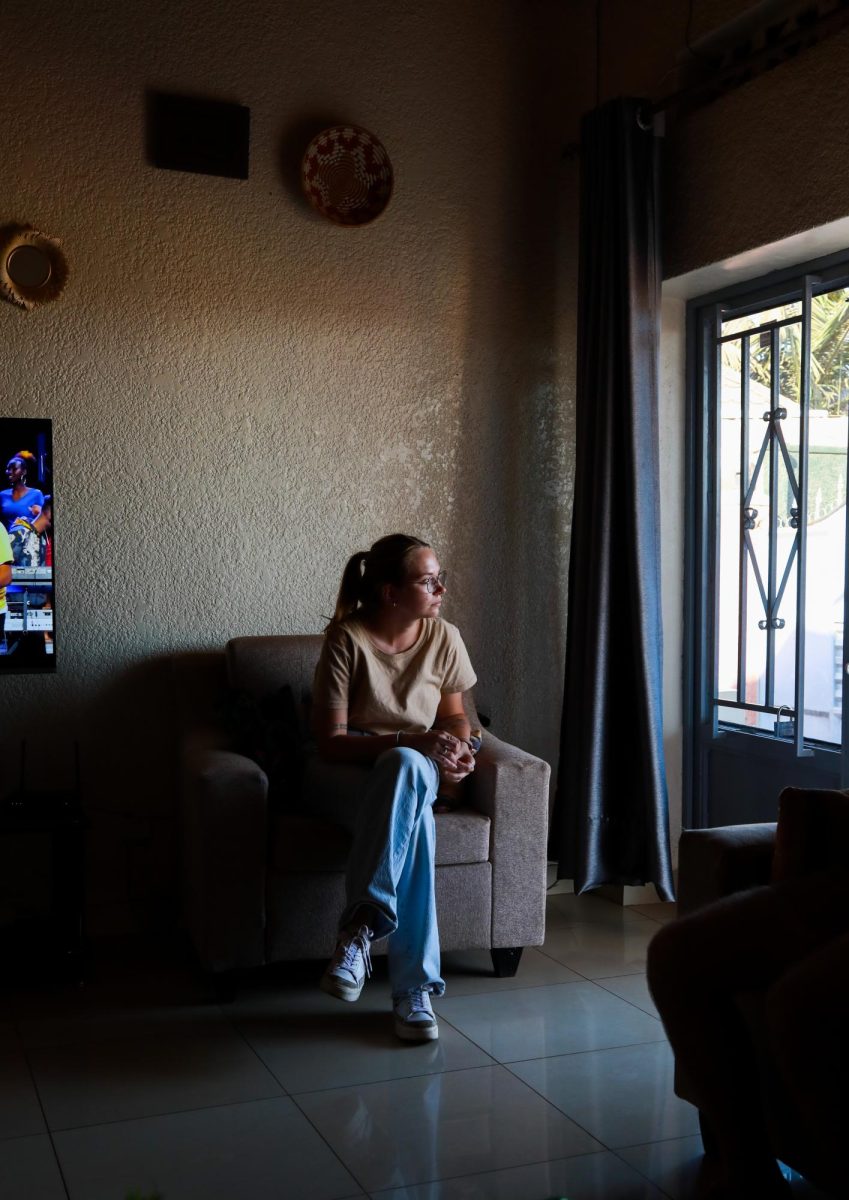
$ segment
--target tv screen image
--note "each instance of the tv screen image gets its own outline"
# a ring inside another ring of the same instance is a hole
[[[54,571],[54,499],[51,421],[46,419],[0,417],[0,673],[54,671],[56,667]]]

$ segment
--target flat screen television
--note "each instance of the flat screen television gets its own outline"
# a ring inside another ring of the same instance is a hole
[[[50,672],[56,669],[54,567],[54,494],[51,420],[0,417],[0,674],[23,672]]]

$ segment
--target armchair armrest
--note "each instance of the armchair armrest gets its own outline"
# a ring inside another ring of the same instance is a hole
[[[492,929],[492,946],[508,948],[540,945],[544,941],[550,768],[548,763],[485,732],[471,781],[470,805],[490,818],[493,908]]]
[[[215,730],[197,727],[184,741],[182,751],[182,800],[184,867],[184,916],[203,967],[216,972],[255,964],[265,960],[265,902],[268,847],[268,779],[260,767],[249,758],[221,747]]]
[[[774,822],[703,829],[687,830],[681,834],[679,849],[678,912],[683,915],[734,892],[769,883],[775,844],[776,826]]]

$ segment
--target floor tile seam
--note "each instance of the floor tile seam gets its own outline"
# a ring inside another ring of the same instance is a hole
[[[593,1150],[584,1152],[585,1154],[602,1152],[611,1148],[579,1121],[567,1113],[530,1082],[522,1079],[505,1064],[502,1064],[510,1073],[516,1079],[542,1100],[548,1108],[552,1109],[559,1115],[566,1118],[569,1122],[597,1144],[597,1148]]]
[[[582,950],[564,950],[557,951],[565,956],[561,959],[555,958],[554,951],[550,949],[545,952],[549,957],[553,958],[562,965],[567,966],[581,974],[585,974],[580,969],[571,965],[567,958],[573,960],[585,960],[591,958],[602,958],[609,957],[606,951]],[[628,970],[626,964],[617,964],[617,968],[604,977],[611,978],[621,975],[640,973],[645,973],[647,956],[647,951],[642,957],[642,965],[635,970]]]
[[[557,912],[546,912],[546,937],[561,931],[575,931],[585,937],[598,936],[609,938],[614,936],[627,937],[655,937],[658,922],[637,912],[629,913],[624,917],[614,920],[585,920],[579,917],[573,917],[571,913]]]
[[[645,917],[646,927],[620,927],[595,923],[556,920],[548,922],[546,926],[546,938],[560,934],[580,933],[587,943],[592,940],[594,935],[609,943],[615,939],[629,938],[633,939],[640,938],[651,942],[661,924]]]
[[[461,1030],[452,1022],[448,1016],[436,1009],[436,1014],[441,1024],[447,1026],[460,1037],[465,1040],[473,1043],[471,1038]],[[265,1062],[260,1053],[248,1039],[250,1035],[237,1026],[235,1026],[240,1035],[260,1058],[263,1063]],[[398,1050],[403,1052],[403,1048],[399,1043]],[[483,1053],[487,1053],[489,1057],[493,1057],[480,1047]],[[387,1014],[387,1027],[388,1021],[389,1014]],[[452,1070],[459,1068],[446,1068]]]
[[[471,1003],[481,995],[491,995],[495,994],[513,997],[522,992],[535,992],[543,988],[560,988],[571,987],[588,983],[594,983],[598,981],[582,975],[580,979],[563,981],[555,983],[539,984],[501,989],[495,992],[475,993],[469,993],[454,997],[449,996],[439,997],[436,1001],[437,1006],[442,999],[450,1000],[464,1000]],[[617,978],[617,976],[604,977],[607,978]],[[557,965],[565,966],[561,962]]]
[[[290,1094],[276,1095],[256,1096],[243,1099],[235,1099],[214,1104],[194,1105],[188,1108],[176,1108],[111,1119],[105,1119],[78,1125],[65,1125],[58,1127],[48,1127],[48,1132],[59,1135],[83,1130],[159,1119],[164,1117],[177,1116],[195,1112],[206,1112],[224,1108],[281,1100],[292,1101]]]
[[[633,972],[625,971],[620,971],[616,974],[592,977],[585,974],[576,967],[571,965],[556,957],[544,948],[539,948],[539,952],[560,966],[566,967],[582,978],[573,982],[585,981],[594,983],[599,981],[599,979],[607,979],[629,977],[635,975],[645,975],[645,968]]]
[[[64,1170],[55,1143],[53,1132],[50,1128],[41,1094],[37,1083],[32,1065],[24,1052],[24,1057],[30,1074],[31,1082],[37,1098],[46,1134],[49,1140],[54,1160],[65,1195],[66,1200],[70,1200],[70,1191],[65,1176]]]
[[[482,1053],[489,1059],[489,1063],[479,1064],[482,1066],[488,1066],[492,1065],[497,1066],[501,1065],[498,1059],[488,1050],[474,1039],[470,1034],[463,1031],[446,1016],[436,1009],[439,1020],[448,1026],[462,1038],[473,1046]],[[474,1068],[451,1068],[452,1071]]]
[[[612,1152],[604,1148],[582,1151],[572,1155],[564,1154],[559,1155],[555,1158],[545,1158],[482,1171],[478,1170],[454,1175],[433,1177],[424,1180],[408,1181],[400,1185],[400,1189],[426,1186],[430,1184],[438,1184],[451,1183],[458,1180],[471,1179],[481,1176],[493,1176],[521,1169],[540,1166],[603,1154]],[[395,1190],[395,1187],[377,1189],[369,1195],[371,1199]]]
[[[287,1096],[302,1095],[311,1095],[350,1086],[367,1086],[371,1083],[384,1083],[396,1081],[394,1079],[423,1078],[439,1074],[451,1074],[461,1070],[476,1069],[468,1066],[444,1067],[438,1071],[423,1071],[418,1074],[404,1075],[383,1080],[355,1081],[349,1083],[330,1085],[326,1087],[307,1089],[300,1089],[296,1092],[289,1091],[278,1076],[251,1044],[247,1043],[284,1090]],[[466,1042],[473,1046],[490,1061],[476,1065],[480,1067],[502,1065],[485,1047],[479,1045],[471,1036],[460,1029],[445,1016],[437,1010],[440,1022],[448,1027]],[[408,1048],[399,1045],[397,1049],[402,1053]],[[245,1035],[239,1030],[240,1036],[246,1041]]]
[[[570,934],[581,937],[585,944],[597,941],[610,944],[616,939],[625,939],[651,941],[657,932],[658,924],[645,917],[644,923],[639,926],[629,923],[617,925],[574,921],[557,919],[546,922],[546,938]]]
[[[250,1051],[263,1068],[282,1089],[285,1095],[291,1095],[285,1085],[270,1065],[266,1063],[254,1046],[248,1041],[242,1030],[229,1019],[225,1017],[231,1029],[238,1038]]]
[[[551,983],[529,984],[524,988],[505,988],[500,991],[494,991],[478,992],[474,991],[466,992],[461,996],[439,996],[435,1003],[439,1004],[440,1000],[463,1000],[474,1001],[481,996],[515,996],[524,991],[539,991],[543,988],[574,988],[575,984],[594,983],[603,986],[598,979],[592,979],[582,974],[579,979],[561,979],[559,983]],[[618,976],[602,976],[601,979],[619,979],[632,978],[625,973]],[[616,996],[616,1000],[620,1000],[630,1005],[631,1001],[626,1001],[624,996]],[[558,962],[558,966],[566,966],[565,963],[552,958],[552,962]],[[616,995],[608,988],[603,988],[610,995]],[[567,969],[574,972],[574,966]],[[645,972],[639,971],[635,974],[644,974]]]
[[[656,918],[644,913],[637,913],[636,915],[643,917],[643,918],[661,926],[670,923],[672,919],[678,919],[676,918],[671,918],[667,919],[661,918]]]
[[[656,1182],[648,1177],[633,1164],[627,1162],[617,1151],[629,1149],[633,1146],[621,1146],[615,1147],[606,1142],[597,1134],[591,1131],[565,1109],[561,1108],[550,1099],[537,1090],[534,1085],[525,1080],[520,1080],[548,1104],[598,1144],[603,1150],[585,1151],[582,1156],[605,1151],[612,1154],[645,1179],[663,1196],[670,1200],[675,1200],[669,1194],[659,1187]],[[636,1142],[634,1146],[653,1145],[663,1141],[673,1141],[680,1140],[680,1134],[676,1137],[657,1139],[653,1142]],[[562,1156],[563,1157],[580,1157],[576,1156]]]
[[[48,1136],[51,1132],[45,1123],[44,1129],[36,1133],[29,1133],[23,1134],[19,1133],[7,1134],[0,1134],[0,1145],[17,1141],[21,1141],[33,1138]]]
[[[595,981],[597,984],[610,994],[630,1005],[638,1011],[658,1021],[662,1024],[662,1021],[656,1013],[642,1007],[634,1002],[605,986],[603,979]],[[607,979],[622,978],[633,978],[633,976],[603,977]]]
[[[567,966],[576,973],[582,975],[582,979],[588,982],[601,984],[603,980],[609,979],[624,978],[646,975],[645,967],[631,971],[619,969],[612,973],[608,974],[583,975],[576,967],[561,961],[560,965]]]
[[[675,1197],[669,1192],[660,1187],[655,1180],[645,1173],[638,1165],[629,1162],[617,1150],[628,1149],[628,1147],[620,1147],[616,1150],[609,1151],[616,1156],[619,1161],[623,1163],[654,1187],[655,1187],[659,1194],[669,1200],[675,1200]],[[638,1143],[642,1145],[655,1144],[653,1143]],[[676,1140],[674,1139],[665,1139],[668,1140]]]
[[[566,966],[568,965],[557,959],[543,947],[539,947],[539,952],[553,962],[560,966]],[[581,979],[590,982],[594,982],[573,967],[568,967],[568,969],[579,975]]]
[[[552,981],[528,984],[523,984],[519,986],[496,986],[491,989],[485,988],[470,992],[462,992],[455,996],[451,990],[450,980],[446,980],[446,993],[437,999],[470,999],[482,995],[504,994],[505,995],[524,990],[535,990],[543,987],[560,986],[572,983],[583,982],[585,977],[581,976],[581,979]],[[562,967],[566,964],[557,963],[557,965]]]
[[[446,1067],[436,1071],[423,1071],[419,1073],[388,1077],[384,1079],[356,1080],[316,1088],[300,1089],[295,1092],[286,1092],[289,1098],[294,1099],[299,1096],[312,1096],[345,1089],[367,1087],[372,1085],[396,1083],[414,1079],[427,1079],[439,1075],[451,1075],[462,1071],[479,1069],[504,1065],[481,1047],[477,1046],[467,1035],[461,1035],[468,1041],[488,1057],[489,1062],[463,1066]]]
[[[309,1090],[302,1090],[288,1094],[288,1098],[295,1100],[299,1097],[303,1098],[321,1095],[331,1092],[352,1089],[364,1089],[394,1084],[402,1084],[412,1080],[428,1079],[440,1075],[455,1075],[465,1072],[496,1069],[506,1066],[484,1051],[490,1061],[485,1063],[450,1068],[446,1070],[427,1072],[417,1075],[406,1075],[389,1078],[333,1085],[329,1087]]]
[[[700,1134],[697,1130],[689,1134],[678,1133],[667,1137],[656,1138],[649,1141],[643,1141],[620,1145],[615,1149],[618,1151],[624,1151],[671,1142],[680,1141],[693,1137],[700,1138]]]
[[[578,1054],[600,1052],[606,1050],[624,1049],[630,1046],[645,1045],[652,1045],[662,1042],[669,1042],[664,1030],[659,1038],[644,1039],[634,1042],[617,1043],[613,1045],[581,1050],[565,1051],[558,1054],[548,1054],[535,1056],[531,1058],[515,1060],[503,1060],[498,1058],[487,1048],[474,1040],[473,1036],[469,1033],[461,1030],[456,1026],[452,1026],[457,1032],[478,1049],[489,1057],[493,1065],[506,1066],[512,1063],[541,1061],[551,1058],[567,1057]],[[450,1068],[454,1071],[475,1068]],[[447,1018],[440,1018],[447,1023]]]
[[[300,1114],[307,1122],[321,1142],[333,1156],[347,1174],[354,1182],[364,1196],[370,1196],[370,1192],[362,1181],[325,1136],[321,1129],[315,1124],[308,1114],[298,1102],[295,1096],[291,1096],[292,1101]]]
[[[618,971],[614,974],[606,975],[595,975],[591,977],[587,977],[589,981],[602,985],[604,980],[620,978],[636,977],[645,975],[645,966],[641,969],[633,971]]]
[[[631,1048],[639,1046],[656,1045],[667,1042],[665,1035],[655,1039],[641,1040],[634,1042],[626,1042],[586,1049],[566,1051],[556,1054],[541,1055],[529,1058],[514,1060],[496,1060],[499,1065],[510,1067],[525,1063],[571,1058],[580,1055],[600,1053]]]
[[[639,921],[648,923],[648,928],[664,923],[644,913],[632,911],[629,906],[626,906],[623,911],[628,914],[628,919],[633,920],[638,919]]]
[[[46,1126],[44,1130],[37,1133],[15,1134],[8,1135],[4,1134],[0,1134],[0,1143],[5,1143],[17,1141],[23,1141],[35,1138],[44,1137],[47,1131]]]

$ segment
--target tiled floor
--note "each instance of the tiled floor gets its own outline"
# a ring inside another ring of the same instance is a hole
[[[622,909],[600,898],[550,895],[547,943],[540,949],[526,951],[515,979],[495,979],[486,952],[446,955],[447,994],[438,1003],[440,1041],[420,1046],[400,1044],[391,1031],[387,977],[381,960],[358,1005],[341,1005],[316,989],[321,964],[300,964],[247,980],[234,1004],[219,1008],[178,953],[101,950],[86,988],[0,992],[0,1197],[9,1200],[121,1200],[134,1191],[171,1200],[336,1200],[365,1195],[380,1200],[686,1200],[701,1151],[695,1111],[672,1094],[672,1056],[646,986],[644,967],[647,942],[675,909],[661,904]],[[799,1180],[799,1195],[815,1195]]]

